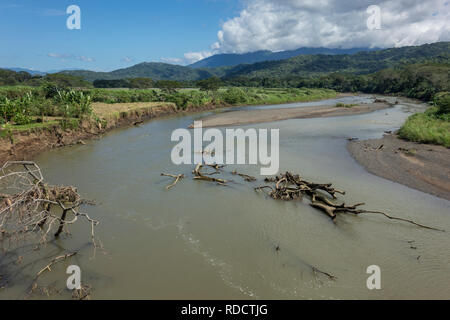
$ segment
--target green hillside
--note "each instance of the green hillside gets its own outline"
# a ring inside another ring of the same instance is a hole
[[[291,76],[314,77],[335,72],[340,72],[356,74],[370,74],[385,69],[410,64],[424,62],[448,62],[450,57],[450,41],[419,46],[396,48],[351,54],[339,55],[325,55],[321,54],[309,55],[300,55],[289,59],[274,61],[268,61],[251,64],[244,64],[233,67],[207,68],[202,69],[162,63],[142,63],[131,67],[110,72],[75,71],[64,71],[63,73],[81,77],[91,82],[100,79],[109,80],[145,77],[155,80],[166,80],[193,81],[216,76],[228,79],[237,77],[282,78]]]
[[[264,78],[265,77],[276,77],[301,76],[305,77],[314,76],[335,72],[342,72],[358,74],[367,74],[393,67],[409,64],[433,60],[437,62],[445,62],[449,61],[450,55],[450,42],[443,42],[433,44],[414,47],[407,47],[388,49],[379,51],[365,52],[361,52],[351,55],[303,55],[285,60],[262,62],[249,65],[240,65],[228,71],[225,76],[227,78],[239,77],[240,76]]]
[[[213,70],[203,69],[195,69],[187,67],[162,63],[150,63],[144,62],[131,67],[117,70],[110,72],[97,72],[81,70],[73,71],[63,71],[63,73],[81,77],[86,80],[91,81],[102,79],[103,80],[113,80],[129,78],[139,78],[143,77],[150,78],[154,80],[166,80],[189,81],[203,79],[211,77],[217,74]]]

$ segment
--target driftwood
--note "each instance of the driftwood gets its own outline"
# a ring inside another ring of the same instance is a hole
[[[223,179],[218,178],[214,178],[205,174],[201,172],[201,169],[205,167],[205,166],[214,168],[217,172],[220,168],[220,167],[216,165],[204,165],[200,163],[195,167],[195,168],[193,172],[194,176],[194,180],[200,180],[212,182],[215,182],[220,185],[226,185],[228,181]]]
[[[80,289],[76,289],[73,291],[72,298],[76,300],[90,300],[91,296],[92,288],[90,285],[81,285],[81,287]]]
[[[77,254],[77,252],[73,252],[62,256],[59,256],[55,258],[46,266],[37,273],[37,277],[38,277],[46,271],[51,271],[51,267],[55,264],[59,262],[63,261]]]
[[[322,271],[319,269],[313,266],[311,266],[313,272],[316,278],[317,278],[317,273],[322,274],[326,276],[331,280],[336,280],[337,278],[337,277],[329,273]]]
[[[234,175],[237,175],[243,178],[245,181],[250,182],[256,181],[258,180],[254,177],[246,174],[239,173],[236,171],[232,171],[233,176]]]
[[[91,225],[91,239],[94,249],[97,248],[94,231],[99,222],[93,219],[87,214],[80,211],[81,205],[93,203],[83,200],[74,186],[54,186],[46,184],[40,168],[36,163],[28,161],[11,161],[4,164],[0,169],[0,243],[5,251],[18,249],[22,246],[33,246],[35,251],[41,246],[49,244],[55,238],[59,237],[64,230],[68,231],[68,227],[83,219]],[[76,253],[68,253],[53,259],[37,273],[37,278],[46,271],[50,271],[53,264],[70,258]],[[24,260],[29,260],[27,255],[19,258],[18,263]],[[31,261],[26,264],[36,263],[36,261]]]
[[[358,215],[372,213],[382,215],[389,219],[406,222],[422,228],[439,231],[445,231],[440,229],[424,225],[408,219],[391,216],[383,212],[358,209],[365,204],[360,203],[346,207],[345,203],[337,204],[332,201],[337,199],[336,194],[340,194],[345,195],[345,192],[334,188],[331,183],[325,184],[312,183],[304,180],[298,175],[294,175],[287,171],[285,174],[272,178],[266,178],[264,182],[275,183],[276,186],[266,185],[255,188],[256,191],[266,191],[271,198],[278,200],[290,201],[300,199],[305,195],[310,198],[310,206],[320,210],[328,215],[334,221],[339,213],[346,213]],[[325,194],[328,194],[333,199],[328,198]]]
[[[6,191],[0,194],[0,213],[0,241],[14,236],[35,233],[35,231],[41,231],[41,243],[45,243],[48,236],[54,228],[58,229],[53,234],[58,237],[65,227],[78,221],[80,217],[86,219],[91,225],[92,233],[92,241],[95,246],[94,233],[94,228],[99,222],[91,218],[85,213],[81,212],[77,209],[87,202],[78,194],[77,189],[71,186],[52,186],[44,183],[44,179],[40,169],[34,162],[24,161],[16,161],[12,162],[8,162],[0,169],[0,187]],[[61,218],[57,214],[57,208],[61,211]],[[10,194],[6,192],[11,190],[15,191]],[[67,220],[69,213],[71,216]]]
[[[170,174],[161,173],[161,176],[165,176],[174,178],[175,179],[172,184],[168,185],[166,188],[168,190],[175,186],[178,182],[184,178],[185,178],[185,176],[184,174],[180,174],[176,175]]]

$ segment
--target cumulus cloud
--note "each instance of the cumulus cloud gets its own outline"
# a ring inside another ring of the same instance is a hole
[[[83,56],[84,55],[79,56],[71,54],[50,53],[49,53],[46,55],[51,58],[60,59],[65,61],[70,60],[76,60],[86,62],[94,62],[95,60],[94,58]]]
[[[186,62],[190,64],[202,60],[211,56],[216,52],[213,51],[203,51],[199,52],[189,52],[184,54],[184,58]]]
[[[182,64],[183,62],[183,60],[179,58],[172,58],[168,57],[170,58],[160,58],[161,61],[165,63],[174,64]]]
[[[333,48],[372,47],[395,47],[422,44],[450,40],[450,6],[448,0],[340,0],[245,0],[244,8],[237,17],[230,19],[223,24],[218,34],[217,42],[211,46],[211,51],[207,51],[209,55],[217,53],[242,53],[260,50],[270,50],[275,51],[295,49],[301,47],[324,47]],[[370,15],[366,10],[370,5],[378,5],[381,10],[381,30],[368,30],[367,21]],[[184,56],[193,60],[203,58],[201,52],[190,52]]]

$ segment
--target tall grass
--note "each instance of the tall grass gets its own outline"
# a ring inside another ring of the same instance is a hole
[[[416,142],[427,143],[442,145],[450,149],[450,115],[439,115],[437,106],[428,110],[424,113],[415,114],[408,118],[406,122],[399,131],[399,136],[405,139]]]

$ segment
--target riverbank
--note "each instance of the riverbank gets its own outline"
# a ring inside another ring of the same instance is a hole
[[[203,127],[209,127],[232,126],[248,124],[278,121],[297,118],[313,118],[330,117],[354,115],[369,113],[378,110],[389,108],[391,105],[384,102],[376,102],[371,104],[363,104],[344,106],[330,105],[305,107],[252,110],[233,111],[210,116],[200,119]],[[192,129],[193,125],[190,126]]]
[[[136,125],[153,118],[169,115],[208,111],[225,107],[264,104],[274,104],[316,101],[335,97],[339,94],[332,90],[299,88],[301,89],[226,88],[213,92],[190,89],[181,89],[175,92],[156,90],[126,90],[84,89],[65,91],[60,91],[60,95],[51,98],[51,88],[15,87],[1,87],[0,102],[7,112],[0,132],[0,163],[10,160],[30,160],[39,153],[58,147],[81,143],[86,139],[96,138],[109,130],[126,125]]]
[[[400,139],[396,135],[388,134],[382,138],[362,141],[352,141],[348,143],[347,147],[352,156],[367,170],[373,174],[384,178],[430,194],[450,200],[450,149],[440,146],[416,143]]]
[[[41,153],[55,148],[77,144],[84,144],[83,140],[99,138],[105,133],[115,128],[131,125],[136,125],[150,119],[178,113],[179,112],[173,103],[146,103],[124,104],[107,105],[94,103],[92,107],[94,114],[92,118],[74,121],[72,125],[64,127],[58,122],[57,123],[51,122],[43,126],[24,130],[13,130],[8,137],[1,138],[0,149],[0,164],[10,160],[30,160],[37,155]]]

